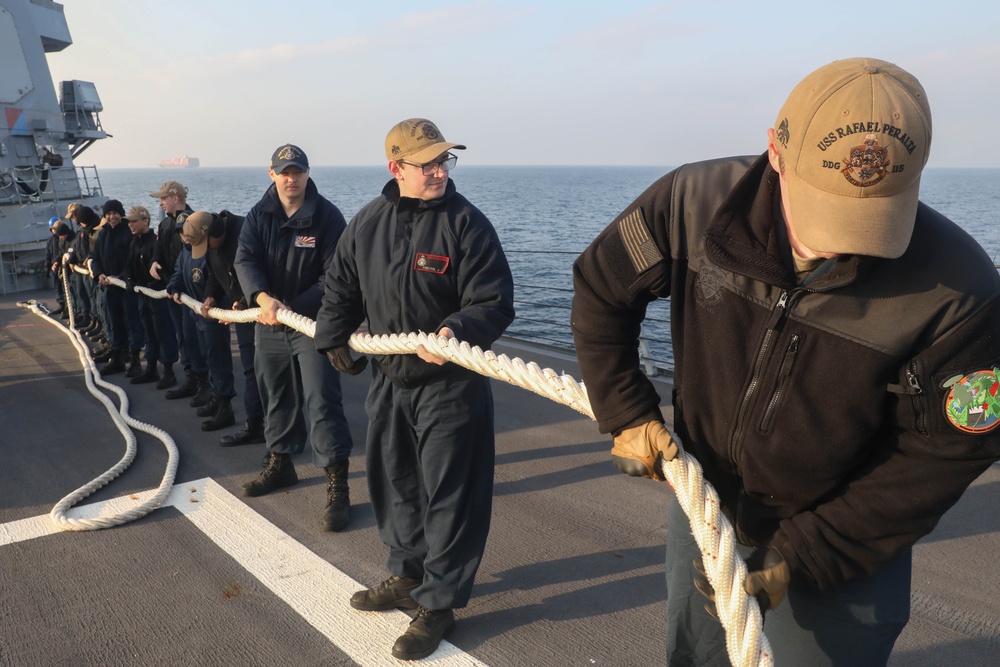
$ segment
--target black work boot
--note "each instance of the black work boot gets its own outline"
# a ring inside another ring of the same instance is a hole
[[[154,382],[160,380],[160,376],[157,370],[157,364],[156,360],[147,360],[146,370],[140,375],[132,378],[131,384],[144,384]]]
[[[437,649],[441,640],[455,625],[454,616],[452,609],[432,610],[420,606],[416,616],[410,624],[405,633],[398,638],[392,648],[392,655],[401,660],[417,660],[428,656]]]
[[[172,400],[193,397],[198,393],[198,380],[195,374],[189,367],[184,367],[185,383],[165,393],[165,399]]]
[[[266,441],[264,433],[264,423],[263,419],[249,417],[243,428],[235,433],[224,436],[220,439],[220,445],[224,447],[233,446],[264,443]]]
[[[94,363],[103,363],[109,361],[113,352],[108,346],[102,346],[94,350],[92,356]]]
[[[196,411],[197,416],[202,417],[208,417],[213,415],[217,408],[219,400],[223,398],[213,392],[210,401],[206,404],[199,407]]]
[[[338,532],[346,526],[350,517],[350,503],[348,479],[349,461],[345,461],[325,467],[328,484],[327,489],[327,503],[324,509],[322,518],[324,529],[331,532]]]
[[[157,384],[156,389],[160,390],[167,389],[177,384],[176,376],[173,370],[173,364],[163,364],[164,370],[162,377]]]
[[[102,327],[99,318],[93,317],[91,320],[90,325],[81,331],[81,334],[88,337],[88,338],[96,334],[101,331]]]
[[[131,354],[130,359],[126,373],[126,377],[133,378],[139,377],[143,373],[141,360],[140,357],[140,350],[131,350]]]
[[[197,385],[197,390],[189,403],[190,406],[199,408],[208,405],[211,401],[214,394],[210,383],[208,379],[208,372],[204,373],[196,373]]]
[[[235,418],[231,403],[230,397],[224,397],[220,396],[217,398],[215,410],[210,419],[202,422],[201,427],[203,431],[212,431],[233,425],[235,422]]]
[[[83,316],[75,320],[75,328],[78,332],[82,334],[91,324],[92,320],[89,316]]]
[[[247,497],[254,497],[264,495],[274,490],[294,485],[298,480],[290,454],[285,454],[269,452],[267,464],[257,478],[243,485],[243,495]]]
[[[350,604],[353,608],[364,611],[386,611],[392,609],[416,609],[419,605],[411,596],[411,591],[421,584],[420,579],[391,576],[372,589],[367,589],[354,593],[350,600]]]
[[[119,373],[126,370],[125,360],[127,357],[127,350],[111,350],[107,363],[99,369],[100,375],[105,376]]]

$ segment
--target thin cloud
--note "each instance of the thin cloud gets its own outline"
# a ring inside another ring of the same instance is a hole
[[[581,32],[562,38],[557,44],[557,48],[571,50],[582,50],[629,57],[633,56],[637,53],[645,53],[649,44],[669,39],[684,38],[711,31],[713,29],[709,26],[667,20],[665,15],[672,9],[672,5],[653,5],[627,16],[608,21],[596,29]]]
[[[391,35],[390,42],[398,44],[400,39],[412,34],[429,35],[437,35],[442,39],[468,38],[482,32],[492,32],[516,22],[524,17],[532,14],[536,10],[524,9],[516,11],[499,7],[490,0],[481,0],[473,3],[456,5],[431,11],[411,13],[385,25],[386,34]]]

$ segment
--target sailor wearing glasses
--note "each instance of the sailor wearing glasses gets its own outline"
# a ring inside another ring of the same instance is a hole
[[[453,608],[466,607],[486,543],[491,514],[495,450],[492,395],[488,379],[420,349],[417,355],[374,356],[372,381],[365,405],[369,419],[366,454],[369,491],[381,538],[388,549],[389,578],[374,588],[357,592],[349,601],[356,610],[380,611],[398,608],[415,610],[415,619],[391,649],[394,658],[413,661],[431,654],[454,624]],[[513,284],[509,266],[495,230],[485,215],[458,193],[448,174],[458,160],[451,152],[466,146],[447,142],[434,122],[416,117],[396,124],[387,135],[385,147],[391,179],[378,196],[358,213],[345,230],[326,275],[325,292],[317,318],[316,345],[339,371],[355,374],[363,370],[368,360],[352,357],[347,340],[365,319],[372,334],[431,332],[488,349],[514,319]]]

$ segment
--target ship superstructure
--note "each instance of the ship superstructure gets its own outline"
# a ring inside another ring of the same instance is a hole
[[[99,114],[103,108],[95,86],[92,82],[76,80],[60,82],[57,95],[45,54],[60,51],[71,45],[72,41],[62,5],[48,0],[0,0],[0,169],[0,293],[37,288],[44,274],[40,249],[49,236],[47,221],[51,218],[63,216],[72,201],[99,208],[105,200],[95,166],[76,165],[79,155],[95,142],[109,136],[101,125]]]

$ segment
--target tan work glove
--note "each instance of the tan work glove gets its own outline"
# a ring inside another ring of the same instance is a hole
[[[787,592],[791,579],[789,566],[777,549],[773,547],[760,547],[746,558],[747,576],[744,582],[744,589],[747,594],[756,597],[763,618],[766,611],[776,608],[782,601]],[[694,564],[697,571],[694,578],[694,583],[699,592],[707,598],[706,611],[714,617],[718,618],[715,602],[715,591],[708,580],[702,560],[698,559]]]
[[[678,447],[673,437],[661,421],[653,420],[640,426],[624,429],[614,439],[614,444],[611,452],[613,461],[619,471],[628,475],[644,477],[665,481],[660,469],[661,461],[669,461],[675,458],[678,452]]]

